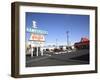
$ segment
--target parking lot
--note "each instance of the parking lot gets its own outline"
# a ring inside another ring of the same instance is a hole
[[[89,50],[87,49],[82,49],[84,50],[79,50],[67,52],[57,52],[59,53],[55,52],[57,53],[52,53],[48,52],[48,53],[45,52],[43,56],[36,56],[30,57],[32,56],[26,56],[26,67],[33,67],[48,66],[53,66],[68,65],[78,65],[85,64],[89,64]]]

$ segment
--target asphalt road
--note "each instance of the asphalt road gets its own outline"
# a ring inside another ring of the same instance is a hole
[[[37,67],[44,66],[53,66],[68,65],[78,65],[85,64],[89,64],[89,50],[85,49],[84,50],[80,50],[72,52],[59,54],[51,54],[49,53],[45,55],[44,53],[44,56],[35,56],[31,58],[32,57],[28,56],[26,58],[26,67],[34,67],[39,66]]]

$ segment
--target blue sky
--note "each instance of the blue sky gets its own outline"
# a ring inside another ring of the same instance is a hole
[[[57,43],[60,45],[63,44],[61,45],[66,45],[67,43],[67,38],[66,31],[69,31],[69,42],[70,44],[74,44],[75,42],[79,42],[82,36],[83,37],[88,37],[89,39],[89,15],[81,15],[65,14],[58,14],[44,13],[40,13],[26,12],[26,28],[32,27],[32,22],[33,20],[37,22],[38,29],[44,30],[48,31],[48,35],[45,36],[46,42],[46,43],[50,43],[55,45],[57,39]],[[26,33],[26,39],[28,39],[30,35],[29,33]]]

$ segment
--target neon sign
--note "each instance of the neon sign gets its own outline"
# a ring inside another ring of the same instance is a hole
[[[46,31],[37,29],[27,28],[26,31],[31,33],[40,34],[44,34],[45,35],[49,33]]]
[[[37,28],[36,20],[35,22],[33,19],[32,24],[33,22],[32,26],[33,28]]]
[[[37,22],[33,20],[32,23],[32,28],[27,28],[26,31],[30,33],[41,34],[45,35],[49,33],[47,31],[36,29],[38,28],[36,23]]]
[[[32,34],[31,33],[30,40],[43,42],[45,41],[45,39],[44,35]]]

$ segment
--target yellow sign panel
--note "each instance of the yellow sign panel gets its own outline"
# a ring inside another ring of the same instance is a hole
[[[42,42],[43,41],[44,43],[45,39],[44,35],[35,34],[31,34],[30,39],[31,40],[35,41],[39,41]]]

